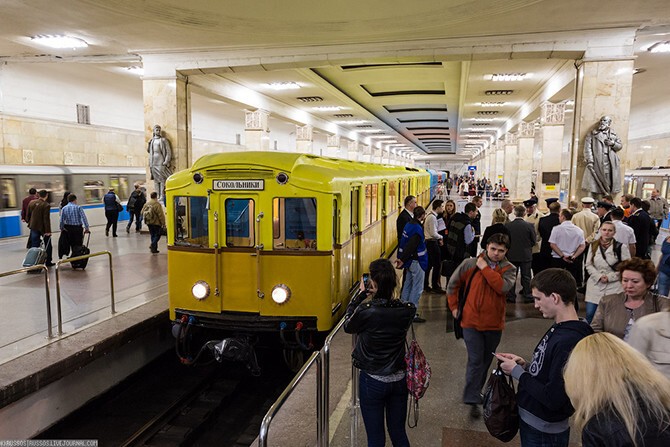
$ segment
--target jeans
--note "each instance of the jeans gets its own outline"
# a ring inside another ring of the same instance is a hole
[[[127,225],[127,229],[129,230],[133,223],[133,220],[135,220],[136,226],[136,231],[140,232],[142,224],[142,220],[141,209],[139,210],[132,210],[129,214],[129,221]]]
[[[386,419],[386,427],[394,447],[409,447],[410,445],[405,429],[405,418],[407,410],[407,402],[408,394],[406,380],[387,383],[378,381],[361,370],[360,374],[359,393],[361,411],[367,435],[368,447],[385,447],[384,415]]]
[[[418,310],[418,305],[419,299],[423,290],[423,286],[425,273],[418,261],[412,260],[406,270],[406,278],[401,293],[401,300],[404,302],[410,302],[414,304]]]
[[[161,237],[161,227],[160,225],[156,225],[148,224],[151,240],[151,251],[154,252],[158,251],[158,243]]]
[[[592,321],[597,309],[598,305],[594,303],[588,302],[585,303],[586,307],[586,313],[585,318],[588,324],[591,324]]]
[[[481,392],[487,378],[489,367],[495,351],[501,339],[502,331],[481,331],[471,328],[463,328],[463,338],[465,343],[468,356],[466,371],[466,381],[463,393],[463,402],[467,404],[482,404]]]
[[[667,274],[663,272],[659,272],[658,277],[658,292],[660,295],[667,296],[670,291],[670,275]]]
[[[46,259],[45,264],[52,264],[52,251],[51,236],[42,236],[42,233],[35,230],[30,230],[30,247],[40,247],[41,242],[43,237],[44,242],[46,251]]]
[[[521,419],[519,419],[519,430],[522,447],[567,447],[569,444],[570,432],[569,428],[563,432],[554,434],[542,432],[530,426]]]

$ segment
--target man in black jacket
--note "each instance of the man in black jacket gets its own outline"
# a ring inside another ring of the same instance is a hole
[[[413,212],[417,205],[417,200],[415,196],[409,195],[404,199],[404,208],[398,216],[396,223],[397,235],[397,239],[398,243],[400,242],[405,225],[413,219]]]
[[[534,302],[530,291],[532,255],[532,249],[536,242],[536,235],[534,227],[532,224],[524,220],[526,209],[524,205],[518,205],[514,207],[514,220],[505,224],[510,233],[510,241],[511,245],[506,257],[521,273],[522,294],[526,303]],[[516,291],[514,286],[508,294],[507,298],[508,302],[516,302]]]
[[[536,446],[547,445],[568,447],[569,443],[569,418],[575,412],[566,393],[563,378],[563,369],[574,346],[585,337],[594,333],[586,322],[579,319],[574,307],[576,296],[576,282],[570,273],[562,269],[550,268],[539,273],[532,281],[532,292],[535,302],[535,307],[547,318],[553,319],[554,323],[535,348],[531,362],[527,362],[517,355],[508,353],[499,353],[495,355],[501,362],[501,369],[518,381],[517,400],[519,409],[521,446]]]
[[[636,239],[636,248],[635,252],[637,257],[644,259],[649,259],[648,248],[650,244],[650,229],[652,222],[649,215],[642,207],[642,199],[635,197],[629,201],[630,203],[631,214],[628,219],[628,225],[633,229]]]

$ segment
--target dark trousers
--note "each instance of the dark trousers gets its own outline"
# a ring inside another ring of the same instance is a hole
[[[531,261],[511,261],[516,267],[515,278],[520,270],[521,276],[522,294],[526,300],[527,299],[532,298],[531,287],[530,288],[531,278]],[[508,296],[516,298],[516,291],[515,286],[508,294]],[[515,284],[516,286],[516,279]]]
[[[532,256],[532,265],[531,263],[532,272],[534,276],[538,274],[542,269],[542,256],[538,253],[533,253]]]
[[[135,227],[138,232],[141,230],[142,220],[141,209],[137,210],[137,209],[133,210],[129,213],[129,221],[127,225],[127,227],[128,231],[131,227],[133,223],[134,220],[135,222]]]
[[[551,263],[551,267],[556,268],[560,268],[568,271],[573,277],[577,282],[577,272],[580,267],[576,260],[571,263],[565,261],[561,258],[556,258],[552,257]],[[578,299],[579,298],[575,297],[574,306],[577,311],[579,310],[579,304]]]
[[[519,432],[521,440],[521,445],[524,447],[567,447],[569,444],[570,430],[569,428],[563,432],[554,434],[542,432],[532,427],[519,418]]]
[[[424,282],[424,289],[428,288],[429,278],[432,270],[432,279],[430,283],[432,288],[441,289],[441,283],[440,285],[441,277],[440,271],[441,265],[441,259],[439,242],[432,240],[426,240],[426,246],[428,254],[428,267],[425,273]]]
[[[107,220],[106,229],[106,235],[110,234],[109,233],[110,227],[112,228],[112,233],[115,237],[117,234],[117,227],[119,212],[118,210],[106,210],[105,215]]]
[[[156,225],[148,224],[151,240],[151,251],[154,252],[158,251],[158,243],[161,237],[161,227],[160,225]]]
[[[385,447],[385,438],[384,419],[386,419],[386,425],[393,447],[409,447],[410,445],[405,429],[405,418],[407,411],[407,383],[405,379],[388,383],[378,381],[361,370],[360,374],[359,389],[360,407],[367,435],[368,447]]]
[[[83,245],[83,237],[84,239],[83,227],[80,225],[64,225],[64,229],[67,233],[67,237],[69,242],[69,246],[73,248]]]
[[[496,350],[501,338],[502,331],[481,331],[471,328],[463,328],[463,337],[468,355],[465,386],[463,393],[463,402],[467,404],[482,404],[481,392],[486,380],[493,355]]]
[[[40,247],[41,242],[43,238],[47,256],[46,259],[46,263],[48,264],[52,263],[52,251],[51,236],[44,236],[39,232],[35,230],[30,230],[30,247]]]

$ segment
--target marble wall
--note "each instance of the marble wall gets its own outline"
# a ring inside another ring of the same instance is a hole
[[[636,140],[628,142],[628,155],[623,166],[623,170],[632,170],[640,167],[659,166],[670,167],[670,135],[652,138]]]

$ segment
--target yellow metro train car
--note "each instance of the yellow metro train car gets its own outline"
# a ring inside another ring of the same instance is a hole
[[[213,333],[218,329],[230,334],[274,333],[284,335],[288,333],[303,347],[309,344],[305,337],[329,331],[342,316],[347,305],[350,291],[372,260],[389,255],[397,244],[395,223],[404,198],[408,193],[417,196],[420,203],[429,203],[430,176],[426,171],[410,168],[372,164],[294,153],[260,152],[237,152],[206,155],[195,162],[191,168],[172,175],[166,184],[166,203],[168,218],[168,282],[171,319],[182,328],[204,328]]]

